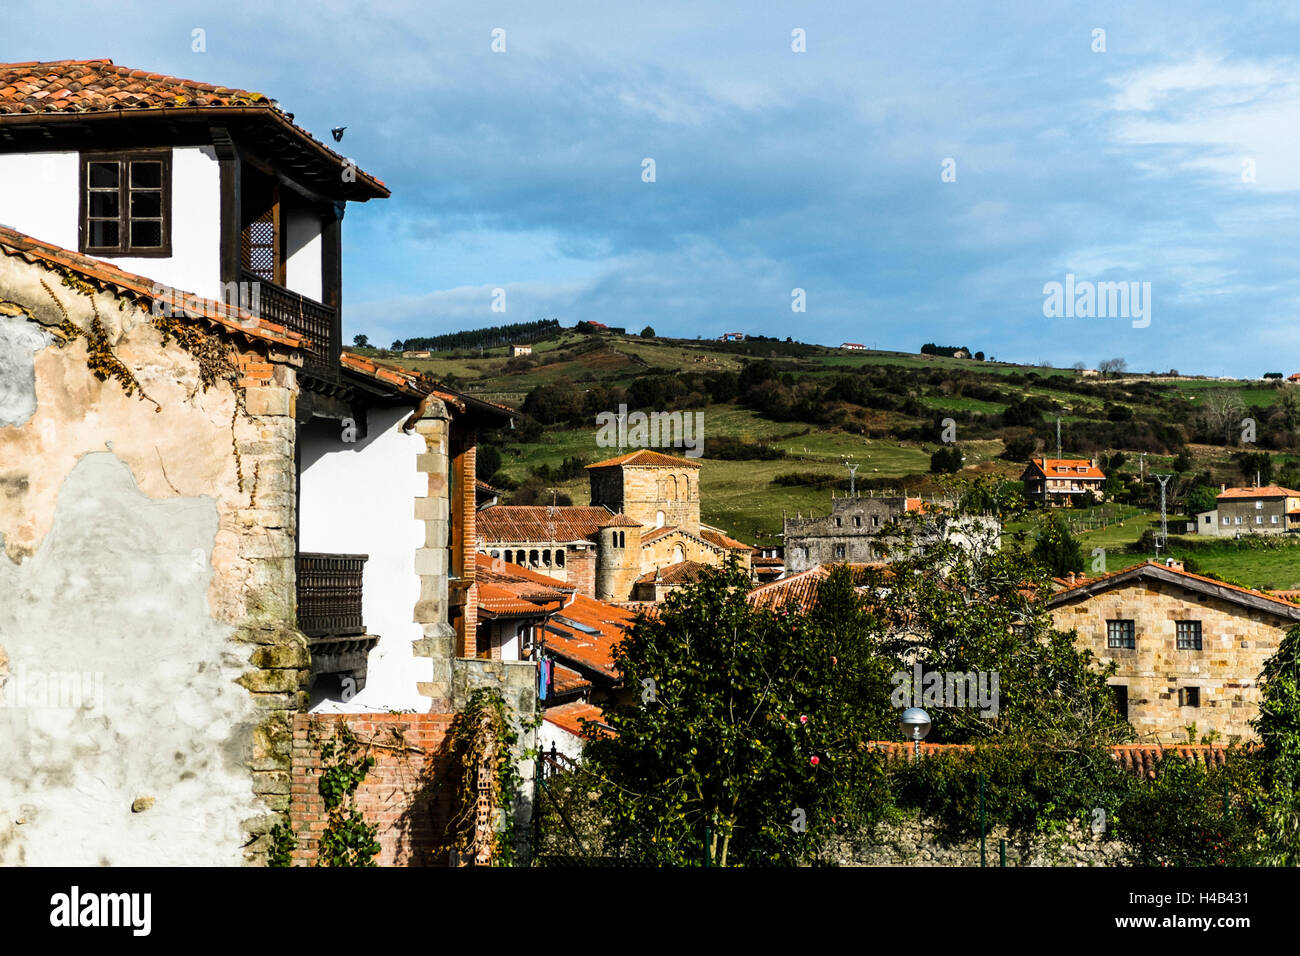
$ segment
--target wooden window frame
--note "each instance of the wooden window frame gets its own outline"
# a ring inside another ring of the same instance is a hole
[[[1136,649],[1136,623],[1134,619],[1107,619],[1107,649],[1131,650]],[[1120,626],[1116,629],[1120,632],[1118,638],[1112,635],[1112,624]],[[1116,643],[1118,639],[1122,643]]]
[[[1176,639],[1176,650],[1203,651],[1203,633],[1202,622],[1198,620],[1175,621]]]
[[[79,154],[79,213],[78,246],[81,253],[98,258],[168,258],[172,257],[173,152],[170,147],[107,151],[84,151]],[[161,161],[161,245],[143,247],[130,245],[130,172],[129,165],[131,161]],[[89,202],[88,167],[90,163],[119,162],[123,167],[119,180],[119,244],[115,247],[93,247],[89,245]]]

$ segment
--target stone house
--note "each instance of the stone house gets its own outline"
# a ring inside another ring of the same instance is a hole
[[[395,707],[447,715],[477,683],[501,684],[517,710],[532,712],[533,664],[477,666],[474,445],[479,432],[506,424],[511,412],[341,348],[341,222],[345,204],[389,195],[383,184],[315,140],[265,95],[126,70],[106,60],[0,65],[0,222],[0,305],[0,731],[11,744],[0,755],[0,864],[221,865],[264,861],[270,828],[289,808],[293,720],[309,708],[359,711]]]
[[[1222,488],[1216,499],[1216,509],[1196,515],[1195,531],[1202,535],[1235,537],[1244,534],[1282,534],[1300,530],[1300,492],[1274,485],[1259,487]]]
[[[1195,723],[1198,735],[1214,731],[1225,743],[1255,738],[1248,722],[1257,716],[1259,699],[1257,681],[1266,660],[1278,650],[1282,636],[1300,621],[1300,605],[1276,596],[1241,588],[1185,571],[1180,563],[1149,562],[1096,578],[1060,579],[1061,589],[1049,598],[1048,605],[1057,628],[1076,631],[1079,645],[1092,651],[1103,663],[1115,661],[1119,668],[1110,681],[1122,710],[1144,742],[1175,743],[1187,740],[1186,728]]]
[[[753,548],[700,521],[699,462],[647,450],[640,450],[587,466],[591,490],[590,506],[491,506],[480,509],[477,517],[478,547],[492,557],[544,573],[578,589],[579,593],[604,601],[634,601],[656,572],[678,579],[690,563],[722,568],[733,558],[748,571]]]
[[[516,344],[511,347],[511,351],[512,357],[517,357],[531,355],[533,352],[532,346],[527,344],[521,345]]]
[[[901,533],[919,514],[931,512],[937,514],[945,504],[903,495],[852,495],[832,499],[830,515],[807,517],[786,515],[783,520],[784,574],[794,575],[819,566],[841,563],[870,564],[886,560],[904,545]],[[939,533],[953,540],[960,540],[983,547],[1000,545],[1000,528],[995,520],[978,517],[938,518],[937,523],[921,531],[922,537]],[[912,547],[921,547],[924,541],[913,541]]]

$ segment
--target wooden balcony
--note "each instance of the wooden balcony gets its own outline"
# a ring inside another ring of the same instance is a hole
[[[312,639],[335,639],[362,635],[366,632],[362,614],[362,577],[367,555],[347,554],[299,553],[297,557],[298,628]]]
[[[254,283],[258,293],[256,313],[258,317],[283,326],[309,339],[310,343],[304,350],[303,372],[307,375],[332,383],[339,380],[340,333],[335,309],[268,281],[249,269],[242,269],[240,278],[242,282]]]

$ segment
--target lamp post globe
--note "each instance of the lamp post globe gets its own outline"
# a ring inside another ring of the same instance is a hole
[[[914,753],[919,755],[920,741],[925,738],[931,727],[931,721],[928,714],[923,708],[911,707],[903,711],[900,718],[901,729],[905,738],[912,740],[914,744]]]

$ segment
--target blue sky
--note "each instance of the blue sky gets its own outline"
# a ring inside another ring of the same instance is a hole
[[[350,205],[345,224],[345,330],[378,342],[506,321],[592,320],[690,338],[740,330],[835,345],[845,340],[915,352],[924,342],[969,346],[1001,359],[1067,365],[1122,355],[1132,368],[1248,376],[1300,370],[1300,8],[1280,4],[838,3],[391,2],[164,4],[123,1],[61,4],[58,19],[30,8],[0,40],[3,61],[109,57],[119,64],[268,93],[322,140],[333,125],[349,127],[340,150],[393,188],[392,199]],[[1151,283],[1151,323],[1139,329],[1127,318],[1044,318],[1044,284],[1077,280]],[[791,312],[791,289],[806,290],[807,312]],[[491,312],[493,288],[506,289],[506,314]],[[206,30],[206,52],[191,51],[193,29]],[[493,29],[505,29],[506,52],[491,51]],[[794,29],[806,31],[806,53],[791,51]],[[656,182],[641,181],[644,158],[655,159]],[[940,179],[947,158],[955,161],[955,182]]]

